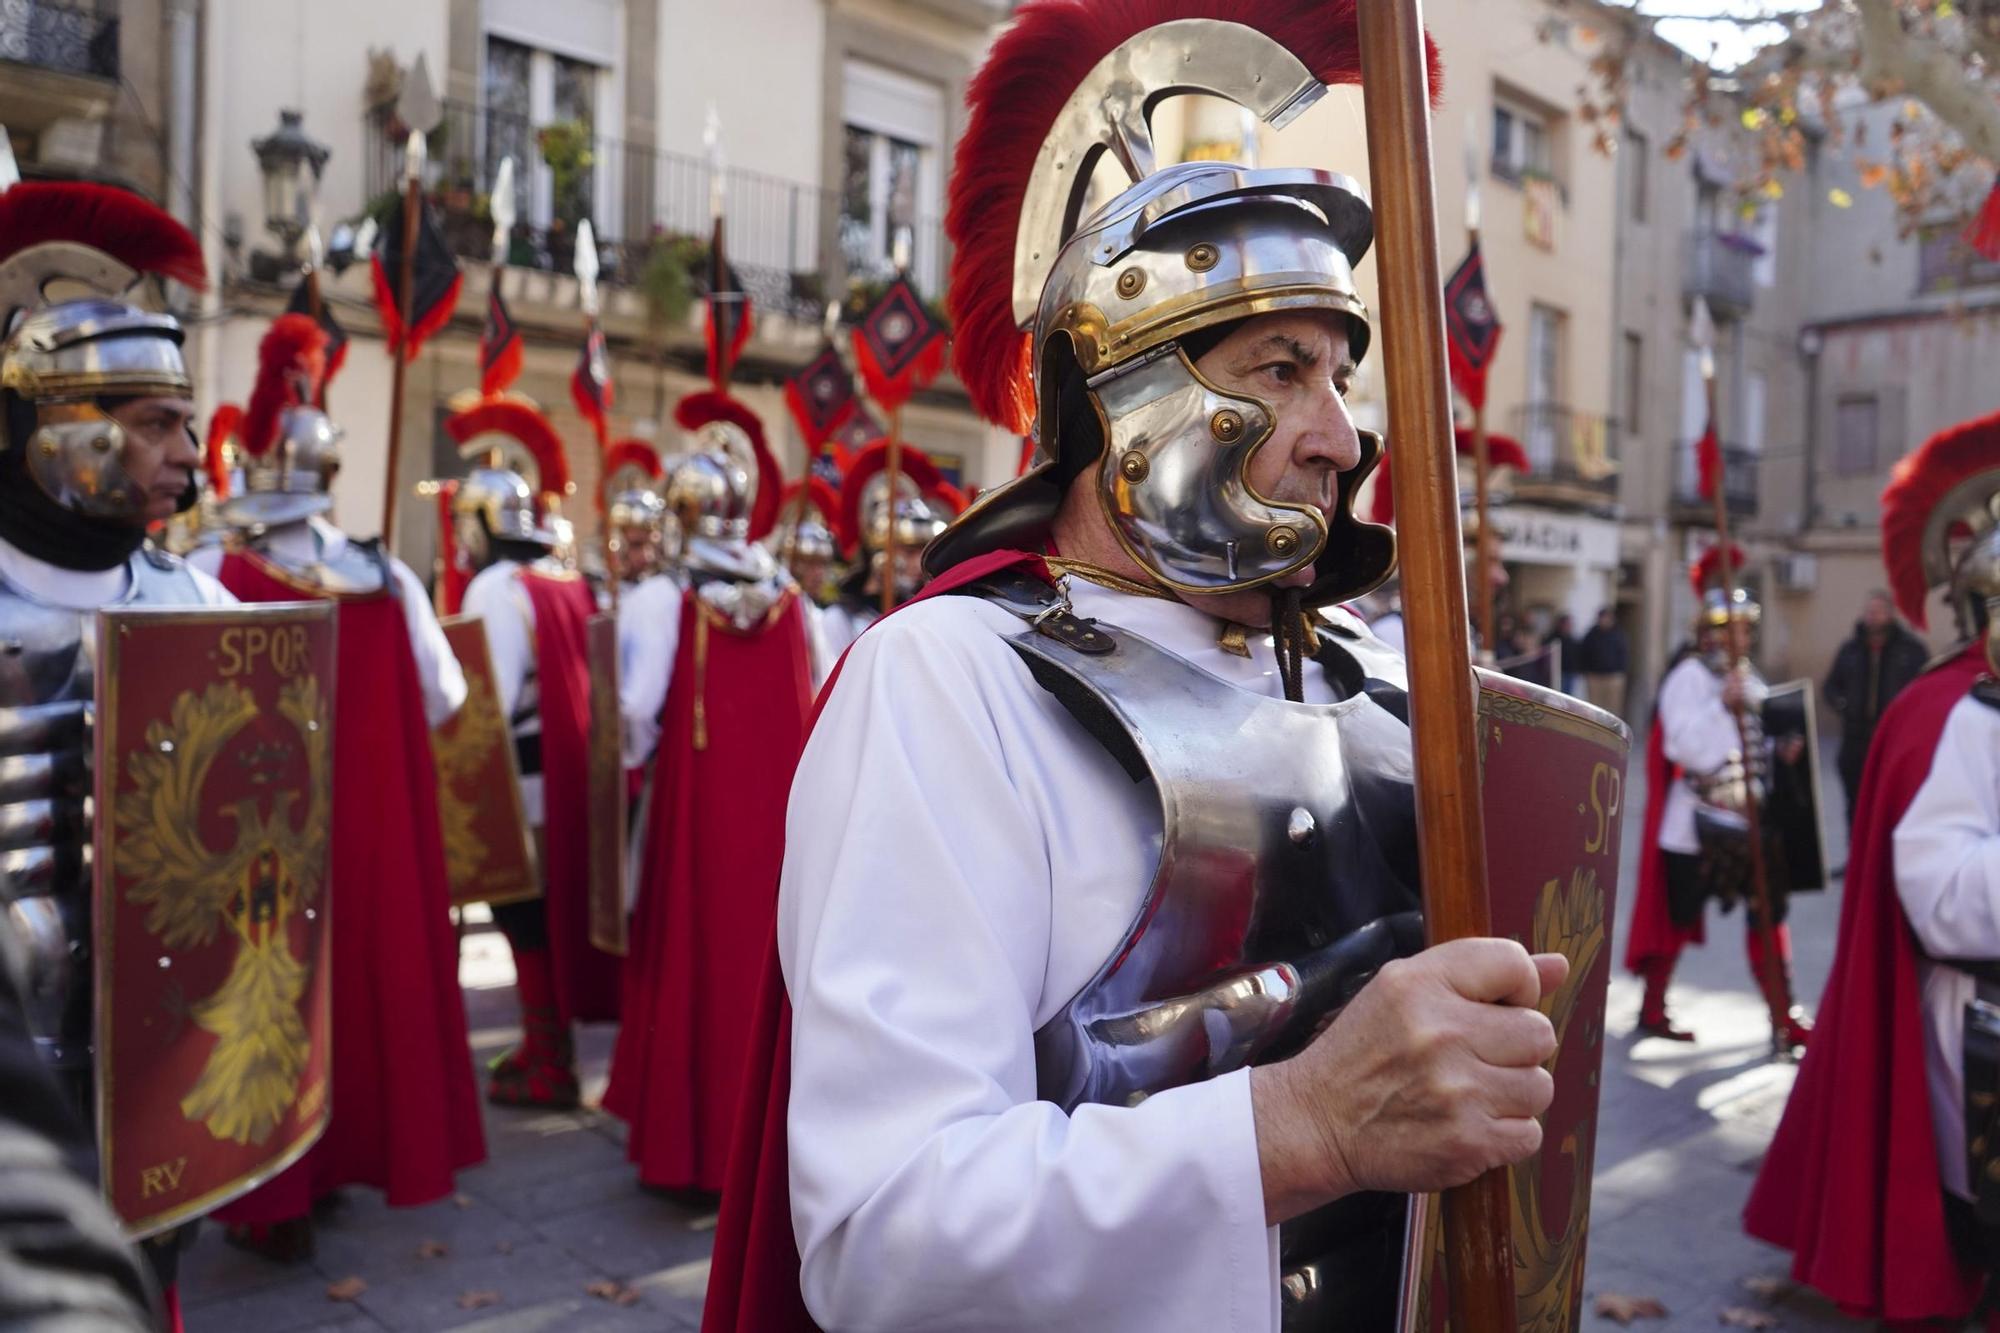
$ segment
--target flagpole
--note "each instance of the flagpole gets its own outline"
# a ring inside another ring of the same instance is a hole
[[[584,360],[580,369],[591,381],[596,409],[589,422],[598,446],[595,493],[601,559],[604,563],[610,613],[618,614],[621,580],[612,562],[610,518],[608,508],[608,479],[605,466],[609,451],[605,413],[609,408],[610,384],[607,348],[605,355],[605,377],[602,385],[597,384],[597,364],[590,352],[601,336],[596,322],[600,308],[598,288],[599,261],[592,223],[587,216],[579,224],[573,266],[578,283],[585,335]]]
[[[1432,943],[1491,934],[1483,813],[1477,777],[1477,687],[1465,631],[1468,623],[1438,240],[1421,0],[1361,0],[1358,10],[1363,102],[1371,176],[1376,192],[1379,282],[1388,416],[1401,446],[1392,476],[1402,566],[1423,903],[1428,938]],[[1443,1195],[1446,1278],[1454,1327],[1492,1333],[1517,1329],[1509,1176],[1501,1168]]]
[[[1479,391],[1472,399],[1476,513],[1478,522],[1475,577],[1477,584],[1478,625],[1482,662],[1490,664],[1497,660],[1498,650],[1495,639],[1495,598],[1493,570],[1496,559],[1490,521],[1491,454],[1485,414],[1485,396],[1482,369]],[[1468,254],[1477,250],[1480,232],[1479,156],[1476,124],[1468,117],[1464,147],[1467,177],[1465,211]]]
[[[400,459],[402,443],[405,387],[411,335],[415,257],[422,203],[422,174],[426,149],[424,130],[412,129],[407,140],[399,276],[400,285],[398,307],[401,329],[401,343],[394,351],[390,415],[384,490],[382,539],[385,549],[393,553],[396,543]]]
[[[1760,802],[1754,779],[1752,736],[1743,704],[1732,710],[1736,724],[1744,778],[1744,815],[1749,843],[1753,920],[1763,958],[1757,970],[1772,1023],[1774,1042],[1781,1040],[1789,1016],[1779,996],[1782,961],[1778,958],[1762,830]],[[1745,658],[1734,626],[1738,579],[1733,554],[1720,443],[1716,430],[1716,386],[1712,348],[1702,348],[1702,368],[1710,436],[1715,436],[1716,462],[1713,474],[1712,502],[1718,542],[1718,565],[1727,614],[1723,627],[1731,675],[1740,677]]]

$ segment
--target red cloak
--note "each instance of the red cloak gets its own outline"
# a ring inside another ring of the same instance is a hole
[[[682,595],[678,648],[667,694],[625,985],[625,1015],[614,1050],[603,1106],[629,1123],[627,1154],[646,1186],[720,1191],[751,1034],[751,1017],[741,988],[759,972],[774,929],[787,796],[813,701],[803,607],[789,592],[759,624],[740,632],[690,590]]]
[[[787,1127],[792,1015],[772,929],[766,930],[746,1046],[745,1070],[735,1111],[735,1132],[723,1180],[722,1201],[701,1328],[702,1333],[820,1333],[804,1305],[800,1285],[800,1262],[790,1212]],[[998,550],[954,566],[902,606],[959,589],[995,573],[1016,567],[1052,583],[1054,578],[1038,555]],[[823,686],[813,713],[814,719],[838,680],[838,664]],[[777,847],[772,865],[782,865],[782,846]]]
[[[523,566],[518,575],[533,609],[545,806],[544,907],[557,1009],[565,1022],[613,1020],[619,1016],[620,958],[592,946],[589,933],[589,788],[590,683],[587,653],[587,621],[598,612],[594,595],[580,575],[539,571]]]
[[[392,1207],[423,1205],[452,1193],[454,1173],[483,1161],[486,1153],[458,970],[458,943],[451,919],[430,734],[403,610],[391,590],[336,598],[338,629],[331,851],[332,1114],[325,1135],[303,1158],[260,1189],[216,1212],[223,1222],[254,1224],[304,1217],[314,1200],[344,1185],[359,1184],[381,1189]],[[232,552],[222,562],[220,582],[245,602],[296,601],[328,594],[257,555]]]
[[[1981,1281],[1957,1265],[1947,1234],[1926,1075],[1916,945],[1895,890],[1893,832],[1930,771],[1946,718],[1986,668],[1982,645],[1925,674],[1896,698],[1881,719],[1860,786],[1836,953],[1813,1037],[1785,1111],[1744,1210],[1748,1234],[1796,1252],[1791,1276],[1824,1292],[1852,1316],[1896,1320],[1963,1319],[1975,1305]]]
[[[1637,891],[1625,958],[1626,969],[1642,975],[1650,961],[1658,958],[1673,959],[1688,943],[1705,943],[1705,929],[1701,918],[1685,927],[1675,925],[1670,917],[1664,858],[1658,842],[1669,788],[1680,776],[1680,770],[1667,759],[1664,750],[1664,733],[1656,709],[1649,731],[1645,763],[1648,796],[1643,827]]]

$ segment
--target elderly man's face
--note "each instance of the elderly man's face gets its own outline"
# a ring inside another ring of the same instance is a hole
[[[1250,317],[1195,362],[1197,370],[1220,390],[1262,400],[1274,414],[1273,432],[1250,454],[1245,476],[1254,492],[1274,502],[1314,507],[1330,518],[1338,492],[1338,474],[1359,465],[1362,445],[1344,400],[1356,369],[1349,347],[1349,318],[1328,311],[1296,311]],[[1311,565],[1286,576],[1283,585],[1306,586],[1315,578]]]
[[[125,437],[121,460],[126,476],[143,501],[137,521],[142,525],[165,520],[176,513],[202,460],[192,432],[196,406],[189,397],[161,395],[132,399],[109,409],[107,414],[119,425]]]

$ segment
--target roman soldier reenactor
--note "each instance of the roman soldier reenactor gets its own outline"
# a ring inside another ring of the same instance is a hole
[[[628,1122],[627,1152],[648,1187],[720,1191],[753,1016],[742,1000],[743,980],[758,969],[771,934],[788,778],[803,738],[814,686],[806,598],[751,530],[760,486],[775,486],[776,465],[737,425],[718,416],[696,432],[696,448],[673,467],[666,499],[686,535],[685,586],[673,606],[649,608],[643,642],[620,682],[628,767],[654,758],[623,1009],[604,1107]]]
[[[2000,918],[1993,909],[2000,884],[2000,694],[1995,612],[2000,603],[2000,413],[1941,432],[1899,462],[1882,499],[1883,555],[1899,610],[1913,625],[1925,627],[1931,591],[1947,590],[1959,641],[1890,704],[1874,737],[1859,790],[1836,950],[1814,1037],[1744,1213],[1749,1234],[1795,1251],[1791,1276],[1822,1291],[1848,1313],[1897,1330],[1959,1328],[1986,1297],[1986,1328],[2000,1328],[1990,1303],[2000,1274],[2000,1123],[2000,988]]]
[[[834,566],[840,552],[836,534],[841,512],[839,494],[824,477],[811,472],[786,484],[782,493],[779,525],[767,542],[814,605],[825,609],[835,596]]]
[[[1790,890],[1817,886],[1792,880],[1780,855],[1768,854],[1764,889],[1771,918],[1765,930],[1748,855],[1744,808],[1749,798],[1768,805],[1778,777],[1789,777],[1802,763],[1804,739],[1802,735],[1767,736],[1763,719],[1770,690],[1746,656],[1762,608],[1738,588],[1732,595],[1716,585],[1721,553],[1717,545],[1696,561],[1689,574],[1698,599],[1692,647],[1681,653],[1661,681],[1648,748],[1648,801],[1637,899],[1625,966],[1645,981],[1638,1030],[1643,1035],[1690,1043],[1695,1035],[1671,1023],[1666,996],[1680,952],[1688,944],[1705,942],[1704,909],[1714,899],[1727,910],[1745,903],[1747,954],[1751,972],[1773,1015],[1773,1051],[1793,1055],[1803,1050],[1812,1029],[1793,997],[1790,934],[1785,921]]]
[[[456,1173],[485,1159],[485,1146],[472,1070],[437,800],[430,731],[454,715],[467,697],[464,677],[416,575],[375,541],[356,541],[329,521],[342,432],[317,406],[328,335],[309,315],[288,313],[276,319],[259,348],[259,374],[240,426],[241,488],[221,505],[221,516],[239,535],[220,565],[222,584],[246,603],[325,598],[337,606],[338,656],[332,843],[333,1019],[332,1116],[325,1136],[304,1158],[262,1188],[219,1212],[234,1242],[279,1261],[299,1261],[313,1252],[311,1206],[340,1187],[359,1184],[380,1189],[391,1206],[418,1206],[451,1194]]]
[[[11,646],[10,668],[0,675],[0,706],[10,720],[3,748],[23,781],[8,784],[5,812],[10,833],[0,854],[0,897],[28,951],[27,1022],[36,1044],[79,1113],[95,1123],[98,1069],[93,1043],[91,789],[96,612],[101,608],[220,605],[233,600],[218,583],[146,542],[146,529],[194,506],[201,464],[192,381],[182,355],[183,327],[170,315],[141,307],[135,290],[149,275],[199,288],[207,280],[197,238],[163,211],[125,190],[93,184],[28,182],[0,192],[0,555],[0,623]],[[171,1326],[180,1327],[173,1279],[184,1228],[149,1240],[146,1253],[166,1291]],[[96,293],[50,302],[43,293],[81,288]]]
[[[536,837],[543,882],[542,897],[493,906],[493,916],[512,948],[523,1017],[524,1040],[492,1064],[485,1095],[496,1104],[571,1108],[579,1103],[572,1030],[574,1022],[613,1019],[618,1013],[619,959],[593,946],[588,930],[590,686],[585,624],[598,608],[583,578],[554,557],[562,539],[554,508],[570,488],[562,443],[544,416],[523,401],[502,399],[483,402],[447,419],[447,428],[466,453],[516,461],[536,474],[533,486],[520,472],[497,466],[478,468],[458,482],[452,497],[455,557],[475,573],[464,593],[462,613],[484,619],[495,688],[514,734],[523,812]]]
[[[1402,660],[1336,605],[1377,587],[1394,569],[1394,537],[1351,509],[1382,444],[1356,429],[1343,401],[1372,333],[1353,273],[1373,241],[1374,213],[1355,181],[1321,169],[1259,168],[1156,154],[1145,110],[1166,91],[1194,86],[1282,120],[1358,72],[1352,8],[1297,3],[1119,5],[1034,0],[1019,7],[974,80],[950,190],[955,365],[977,408],[999,427],[1036,433],[1038,466],[985,496],[928,547],[925,589],[857,637],[823,693],[786,822],[777,928],[703,1322],[718,1331],[946,1327],[1138,1329],[1380,1329],[1395,1323],[1414,1193],[1453,1186],[1536,1152],[1555,1032],[1534,1006],[1567,972],[1506,939],[1461,939],[1421,953],[1409,703]],[[1100,209],[1079,211],[1091,167],[1117,160],[1132,182]],[[1589,724],[1616,749],[1615,722]]]
[[[929,457],[913,446],[901,445],[895,491],[892,497],[887,469],[889,443],[880,439],[855,454],[841,487],[841,526],[849,545],[850,571],[840,584],[835,600],[826,607],[823,619],[827,650],[835,661],[882,614],[884,582],[893,585],[893,601],[899,605],[915,596],[924,583],[922,553],[964,504],[951,507],[947,499],[949,484]],[[892,524],[894,528],[894,559],[890,555]]]
[[[604,460],[610,574],[621,584],[621,597],[656,576],[669,575],[679,561],[680,527],[668,511],[661,492],[665,482],[664,468],[657,449],[641,439],[626,439],[610,447]]]

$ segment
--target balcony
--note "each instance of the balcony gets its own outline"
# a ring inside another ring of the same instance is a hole
[[[1515,408],[1509,415],[1509,429],[1528,455],[1529,471],[1513,480],[1513,492],[1518,499],[1603,512],[1616,508],[1619,464],[1612,451],[1616,433],[1606,418],[1556,403],[1534,403]]]
[[[1750,237],[1699,228],[1686,236],[1683,294],[1688,300],[1702,296],[1717,315],[1736,316],[1747,314],[1754,304],[1756,285],[1754,267],[1763,250]]]
[[[1735,517],[1753,517],[1759,511],[1759,453],[1740,446],[1724,444],[1721,449],[1723,460],[1723,492],[1728,512]],[[1678,518],[1695,522],[1713,518],[1713,502],[1700,494],[1696,442],[1684,441],[1675,446],[1672,492]]]
[[[603,284],[638,289],[669,312],[706,290],[714,172],[705,160],[601,136],[562,138],[563,127],[536,126],[518,117],[462,103],[446,103],[444,120],[429,138],[425,183],[449,244],[461,261],[491,261],[491,179],[504,155],[515,158],[517,213],[507,263],[566,274],[573,266],[575,223],[589,216],[597,239]],[[935,218],[891,229],[844,209],[841,192],[730,167],[723,172],[727,259],[759,308],[817,325],[830,298],[860,305],[893,275],[885,237],[899,230],[909,246],[911,279],[928,302],[942,293],[945,264],[943,231]],[[367,114],[364,178],[371,213],[385,208],[401,184],[404,130],[388,107]]]
[[[0,60],[54,72],[114,81],[119,77],[119,20],[115,13],[100,13],[95,10],[49,0],[0,0]]]

